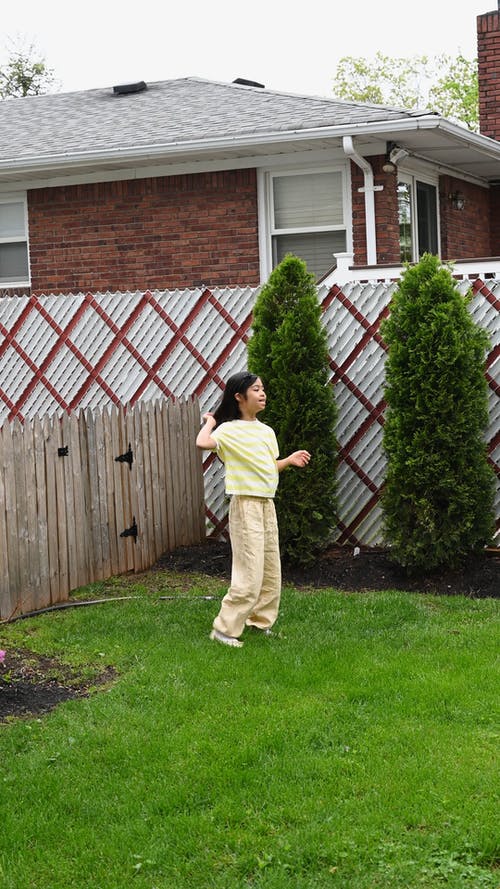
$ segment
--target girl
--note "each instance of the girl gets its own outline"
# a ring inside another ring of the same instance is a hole
[[[229,512],[229,529],[232,552],[231,584],[214,621],[210,638],[225,645],[241,647],[244,643],[239,639],[246,625],[269,635],[278,614],[281,589],[281,569],[277,521],[273,499],[278,483],[278,472],[289,466],[304,467],[309,463],[310,455],[306,450],[299,450],[284,458],[278,460],[278,446],[274,430],[257,419],[257,414],[265,408],[266,396],[260,377],[243,371],[229,378],[221,401],[215,412],[203,414],[204,424],[197,437],[196,444],[201,449],[214,450],[225,465],[226,481],[226,494],[231,497]]]

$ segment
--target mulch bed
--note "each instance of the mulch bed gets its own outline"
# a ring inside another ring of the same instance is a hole
[[[410,577],[391,560],[386,549],[362,547],[358,554],[353,548],[334,545],[325,550],[310,567],[296,567],[283,564],[283,581],[299,587],[331,587],[343,590],[357,591],[398,589],[406,591],[453,595],[459,594],[477,598],[500,597],[500,549],[487,551],[471,559],[461,569],[432,572],[424,575]],[[231,551],[229,543],[209,540],[201,545],[182,547],[160,559],[155,568],[160,569],[194,572],[229,578],[231,567]]]

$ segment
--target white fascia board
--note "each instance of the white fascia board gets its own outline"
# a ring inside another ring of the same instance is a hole
[[[258,155],[210,160],[189,160],[180,162],[160,163],[147,166],[129,166],[92,169],[85,171],[74,172],[70,169],[60,172],[46,171],[46,176],[41,173],[36,177],[29,178],[29,173],[24,174],[20,173],[16,179],[9,178],[2,181],[0,172],[0,195],[5,191],[14,193],[20,190],[28,190],[37,188],[84,184],[95,182],[108,182],[124,180],[139,179],[240,169],[257,169],[277,167],[281,169],[293,169],[302,167],[305,163],[317,166],[329,166],[334,156],[339,163],[345,161],[345,156],[340,147],[336,153],[324,148],[290,152],[289,154]]]
[[[258,145],[262,146],[283,143],[334,137],[342,134],[335,128],[322,129],[293,131],[248,137],[215,139],[185,142],[176,142],[139,149],[135,147],[81,152],[73,154],[67,153],[52,154],[41,158],[36,156],[21,159],[11,158],[0,161],[0,172],[5,169],[11,172],[36,172],[55,167],[62,169],[92,163],[105,163],[128,162],[133,165],[178,154],[182,157],[187,157],[192,154],[199,154],[236,149],[240,151]]]

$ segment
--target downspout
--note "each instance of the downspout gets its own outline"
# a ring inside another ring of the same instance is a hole
[[[358,190],[364,193],[365,201],[365,223],[366,229],[367,265],[377,265],[377,259],[374,192],[382,190],[383,186],[375,186],[374,181],[372,168],[368,161],[355,150],[353,140],[351,136],[343,136],[343,145],[344,153],[349,157],[362,169],[364,176],[364,186]]]

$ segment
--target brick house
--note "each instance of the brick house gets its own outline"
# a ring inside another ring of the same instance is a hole
[[[11,100],[0,102],[0,295],[170,289],[259,285],[288,251],[302,256],[319,279],[341,265],[349,276],[387,273],[427,251],[457,262],[489,259],[497,271],[500,252],[500,15],[498,10],[477,17],[481,134],[473,133],[437,114],[272,92],[255,82],[237,80],[230,84],[189,78]]]

